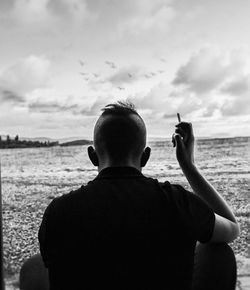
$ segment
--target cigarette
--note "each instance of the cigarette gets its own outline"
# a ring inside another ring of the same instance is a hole
[[[180,123],[181,122],[181,118],[179,113],[177,113],[178,122]]]

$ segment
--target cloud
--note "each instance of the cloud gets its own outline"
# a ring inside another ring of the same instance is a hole
[[[161,120],[166,119],[175,120],[177,111],[186,118],[193,120],[200,118],[217,118],[221,116],[237,116],[249,114],[250,110],[250,100],[249,96],[250,92],[250,66],[248,62],[250,55],[241,50],[237,50],[229,51],[216,49],[212,47],[206,47],[196,53],[191,55],[187,62],[178,69],[173,81],[169,84],[165,83],[156,84],[147,94],[138,94],[128,97],[139,108],[146,113],[149,118]]]
[[[14,64],[9,67],[0,73],[0,86],[3,90],[15,92],[17,94],[25,94],[37,88],[45,86],[48,82],[49,77],[50,61],[42,56],[38,56],[32,55],[25,58],[19,60]]]
[[[111,96],[98,96],[93,103],[87,106],[85,106],[80,110],[80,114],[84,115],[85,116],[96,116],[100,114],[102,109],[108,104],[113,103],[115,100],[115,98]]]
[[[249,115],[250,109],[250,99],[249,97],[247,98],[238,99],[234,98],[230,99],[226,102],[224,104],[221,108],[221,111],[222,115],[227,116],[234,116]]]
[[[174,18],[175,14],[173,7],[171,6],[172,0],[157,0],[153,1],[149,0],[128,0],[124,1],[108,0],[51,0],[47,6],[52,9],[53,13],[62,16],[73,15],[75,19],[95,21],[95,27],[99,27],[102,31],[104,29],[107,33],[104,35],[110,34],[122,36],[127,35],[136,35],[136,36],[154,29],[155,31],[164,30],[168,27],[169,22]]]
[[[174,19],[175,15],[175,10],[169,5],[171,1],[159,1],[153,4],[152,0],[150,4],[149,1],[145,1],[146,5],[140,1],[139,7],[144,7],[136,14],[132,15],[119,25],[119,29],[122,34],[130,34],[136,36],[140,35],[145,32],[147,32],[151,30],[158,34],[161,31],[165,31],[168,27],[170,22]]]
[[[217,87],[224,80],[227,75],[231,73],[231,69],[230,64],[227,63],[225,55],[221,52],[210,48],[203,48],[197,53],[191,56],[187,63],[179,68],[173,81],[173,84],[177,86],[182,85],[197,93],[205,93],[211,91]]]
[[[24,0],[10,0],[10,4],[1,5],[5,8],[0,11],[0,25],[7,27],[2,31],[4,36],[9,39],[5,32],[6,28],[13,33],[15,43],[25,39],[19,35],[35,40],[35,43],[30,44],[31,47],[35,47],[39,44],[46,46],[46,52],[58,43],[62,51],[63,43],[68,42],[73,44],[73,50],[77,50],[74,44],[77,44],[78,48],[82,45],[93,50],[93,45],[100,48],[116,47],[126,42],[126,46],[132,47],[134,42],[140,45],[143,43],[158,41],[158,47],[162,36],[169,29],[169,25],[175,17],[175,11],[172,4],[173,0],[158,0],[154,1],[150,0],[128,0],[124,1],[110,0]],[[49,46],[44,42],[49,41]],[[84,38],[79,36],[84,34]],[[75,38],[79,39],[75,43]],[[23,42],[20,46],[25,46]]]
[[[57,113],[70,112],[72,113],[80,111],[78,105],[74,104],[60,104],[57,102],[56,101],[46,102],[36,101],[38,102],[33,102],[28,105],[29,110],[30,112],[47,113]]]
[[[230,51],[221,49],[216,49],[213,47],[206,47],[191,56],[188,61],[177,70],[175,77],[172,83],[178,93],[173,92],[173,95],[178,96],[185,94],[187,95],[191,93],[199,99],[201,105],[197,107],[205,118],[219,112],[219,114],[228,116],[249,114],[250,102],[249,94],[250,92],[250,55],[249,51],[239,49]]]
[[[245,94],[250,92],[250,75],[248,74],[237,77],[235,77],[235,78],[229,81],[221,88],[221,92],[227,94],[234,96],[241,96]]]
[[[167,84],[161,83],[154,86],[148,93],[144,95],[138,94],[134,96],[128,97],[136,106],[138,108],[143,111],[145,110],[147,112],[147,116],[151,118],[163,118],[167,119],[172,118],[176,118],[176,113],[179,112],[183,116],[192,112],[199,109],[201,105],[199,100],[193,93],[187,92],[179,96],[173,94],[173,88]]]
[[[125,67],[120,69],[116,72],[107,78],[106,80],[114,85],[121,85],[136,82],[141,76],[141,68],[140,68],[136,66],[131,66],[129,67]]]
[[[37,1],[23,0],[16,0],[8,1],[9,3],[5,0],[1,6],[6,10],[12,6],[11,14],[13,18],[28,24],[31,23],[52,22],[54,17],[61,18],[61,20],[70,19],[77,22],[88,19],[94,20],[104,25],[117,27],[119,31],[130,31],[130,33],[139,33],[154,27],[157,29],[165,29],[169,21],[171,21],[175,14],[173,7],[171,5],[173,1],[171,0],[157,0],[153,1],[149,0],[129,0],[125,1],[107,0],[41,0]]]
[[[13,5],[15,0],[1,0],[0,3],[0,11],[5,13],[10,10],[12,9]]]
[[[237,77],[237,76],[230,81],[227,82],[221,89],[221,93],[229,96],[226,100],[221,108],[221,113],[226,116],[230,116],[230,115],[234,116],[243,115],[249,115],[250,113],[250,74],[245,74],[247,75],[242,75],[241,77]]]
[[[19,95],[12,91],[6,90],[2,90],[0,87],[0,99],[2,103],[20,104],[23,104],[25,102],[25,98],[24,97]]]
[[[120,19],[122,21],[125,19],[132,17],[136,15],[143,15],[147,16],[149,15],[153,15],[161,10],[165,7],[169,7],[173,1],[169,0],[157,0],[153,1],[149,0],[136,0],[138,1],[130,0],[125,1],[107,0],[86,0],[85,2],[87,7],[89,11],[97,13],[99,16],[99,18],[103,18],[110,17],[111,21]]]
[[[87,4],[85,0],[41,0],[37,1],[23,0],[15,0],[5,1],[0,0],[0,14],[6,18],[6,15],[13,23],[17,23],[20,25],[28,26],[31,31],[34,27],[29,25],[41,28],[49,28],[53,30],[55,24],[60,26],[64,25],[66,19],[68,26],[75,23],[79,24],[87,19],[91,19],[93,16],[88,10],[86,6]]]
[[[128,99],[133,102],[142,114],[146,115],[148,118],[160,121],[164,119],[175,120],[177,111],[185,118],[192,120],[199,118],[218,118],[222,116],[237,116],[249,114],[249,109],[250,98],[248,97],[250,92],[250,66],[248,62],[250,55],[239,49],[230,51],[211,47],[205,47],[190,56],[186,63],[177,70],[173,81],[169,83],[159,83],[154,85],[148,92],[146,91],[128,95]],[[121,86],[132,83],[139,80],[143,74],[141,67],[123,67],[105,80],[115,86]],[[81,113],[88,115],[98,115],[100,108],[110,102],[109,97],[82,109]],[[130,72],[133,77],[129,76]],[[109,87],[109,90],[113,88]]]
[[[82,0],[50,0],[48,3],[48,8],[50,9],[56,14],[64,15],[73,14],[73,15],[77,13],[82,14],[83,17],[85,12],[87,8],[87,4],[86,1]]]
[[[100,114],[102,108],[103,108],[109,103],[113,102],[116,98],[109,96],[100,96],[95,98],[92,102],[88,103],[80,102],[72,102],[69,98],[63,101],[55,100],[51,101],[47,100],[46,101],[42,101],[38,99],[33,101],[28,104],[28,108],[30,112],[35,113],[69,113],[74,115],[91,116],[96,116]]]
[[[21,21],[28,24],[32,23],[43,22],[41,21],[46,22],[49,16],[48,14],[47,7],[49,0],[30,1],[28,0],[15,0],[12,12],[12,16],[13,18]]]

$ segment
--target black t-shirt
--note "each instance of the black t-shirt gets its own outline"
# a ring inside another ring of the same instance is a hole
[[[168,182],[161,183],[154,179],[145,177],[141,172],[131,167],[110,167],[101,171],[96,178],[85,186],[53,200],[46,209],[39,232],[40,250],[45,264],[49,271],[51,289],[154,289],[190,289],[193,267],[194,251],[197,240],[201,242],[209,241],[213,232],[215,217],[213,212],[204,201],[179,185],[173,185]]]

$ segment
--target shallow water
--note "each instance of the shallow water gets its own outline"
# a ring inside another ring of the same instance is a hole
[[[88,159],[86,151],[88,146],[76,146],[71,147],[34,148],[30,149],[6,149],[0,151],[2,167],[2,182],[4,229],[4,265],[7,276],[15,275],[19,270],[23,261],[31,255],[38,252],[37,233],[42,217],[45,208],[53,198],[77,188],[95,177],[97,172]],[[250,138],[235,138],[233,139],[222,139],[200,140],[196,141],[196,163],[206,177],[226,199],[233,209],[241,226],[241,235],[232,245],[236,253],[250,259],[250,226],[249,222],[250,212]],[[180,169],[175,157],[174,149],[169,141],[159,141],[148,144],[152,147],[152,154],[149,162],[143,171],[145,175],[157,178],[161,181],[168,180],[174,183],[179,183],[189,189],[187,182]]]

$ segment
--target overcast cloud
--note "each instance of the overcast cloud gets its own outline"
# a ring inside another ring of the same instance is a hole
[[[23,104],[25,102],[25,98],[22,96],[16,94],[15,92],[3,89],[0,88],[0,99],[2,103],[6,103],[14,105],[17,104]]]
[[[106,0],[1,0],[0,5],[0,32],[1,36],[0,71],[0,86],[1,116],[7,118],[6,108],[8,108],[8,123],[4,122],[0,123],[0,130],[4,133],[23,135],[26,131],[33,136],[66,137],[82,132],[77,126],[82,123],[87,135],[91,135],[94,120],[106,104],[121,99],[128,99],[133,101],[147,122],[150,135],[158,135],[171,134],[172,126],[176,121],[177,111],[187,120],[195,123],[197,135],[219,135],[222,131],[223,135],[250,135],[250,55],[249,24],[250,2],[244,2],[244,6],[233,0],[207,1],[147,0],[130,0],[126,1]],[[238,120],[235,126],[227,125],[234,123],[237,116]]]
[[[180,67],[176,74],[173,84],[175,86],[180,86],[184,95],[186,91],[194,94],[199,98],[201,106],[205,108],[204,114],[208,116],[219,110],[222,115],[242,115],[249,114],[250,104],[250,100],[249,96],[250,90],[250,85],[249,73],[250,69],[249,62],[249,53],[247,56],[245,51],[237,50],[237,55],[234,51],[220,50],[216,50],[213,48],[206,47],[206,48],[191,56],[187,63]]]
[[[4,90],[8,90],[24,94],[32,91],[37,88],[45,86],[49,79],[49,72],[50,62],[45,57],[41,57],[32,55],[28,56],[28,57],[18,60],[14,63],[1,72],[0,77],[0,85]]]

